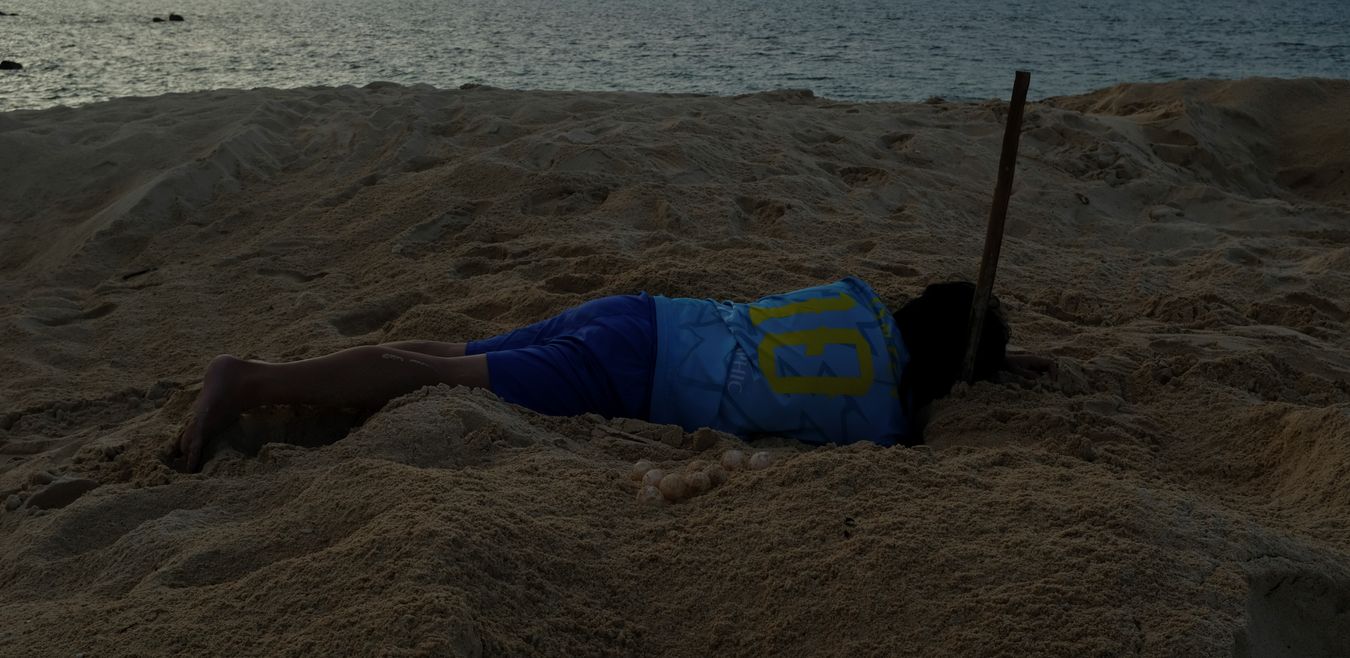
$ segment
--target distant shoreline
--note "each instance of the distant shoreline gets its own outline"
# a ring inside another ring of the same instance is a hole
[[[9,7],[21,15],[0,17],[0,58],[24,64],[24,70],[0,76],[0,110],[82,105],[92,100],[200,90],[364,85],[374,80],[452,88],[464,83],[483,83],[506,89],[680,92],[725,96],[777,89],[811,88],[820,96],[845,102],[920,102],[936,95],[954,102],[1006,97],[1015,68],[1033,72],[1030,100],[1085,94],[1124,81],[1146,83],[1267,76],[1284,79],[1350,75],[1350,12],[1333,0],[1289,4],[1271,0],[1212,0],[1199,4],[1143,0],[1131,4],[1046,0],[991,4],[985,0],[777,0],[771,10],[759,0],[637,0],[621,3],[592,0],[546,3],[529,0],[443,0],[436,2],[350,2],[346,0],[233,0],[177,5],[148,0],[125,0],[111,5],[93,0],[46,0]],[[181,13],[185,21],[168,22],[169,12]]]
[[[141,102],[162,98],[208,95],[331,90],[370,89],[389,87],[440,92],[474,89],[488,89],[521,93],[553,94],[558,93],[610,95],[648,95],[662,97],[716,98],[767,97],[805,97],[841,103],[866,104],[894,104],[901,105],[937,102],[958,103],[977,103],[1006,100],[1006,96],[982,98],[950,96],[932,96],[925,99],[901,100],[854,100],[819,95],[808,87],[772,89],[724,95],[689,92],[667,92],[636,90],[536,89],[520,89],[500,87],[487,84],[467,83],[454,87],[436,87],[427,83],[408,84],[386,81],[374,81],[363,85],[309,85],[289,87],[220,88],[170,92],[147,96],[123,96],[73,105],[54,105],[45,107],[5,109],[0,112],[39,112],[47,110],[75,109],[103,103],[124,101]],[[1311,77],[1287,78],[1254,76],[1242,78],[1186,78],[1161,81],[1122,81],[1080,93],[1038,96],[1034,93],[1029,94],[1028,102],[1043,103],[1094,95],[1114,89],[1132,87],[1259,82],[1324,82],[1333,83],[1350,82],[1350,78]],[[1033,72],[1033,90],[1036,78]]]

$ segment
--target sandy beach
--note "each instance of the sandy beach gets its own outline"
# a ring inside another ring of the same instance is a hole
[[[977,383],[936,404],[926,448],[810,447],[772,438],[756,442],[775,462],[680,504],[640,504],[628,470],[640,458],[674,470],[743,445],[734,437],[624,420],[543,417],[472,389],[426,388],[364,419],[285,410],[249,415],[219,439],[202,474],[178,473],[167,455],[215,354],[285,361],[387,340],[484,338],[600,296],[636,292],[743,300],[859,275],[895,307],[933,281],[976,276],[1007,102],[843,103],[793,90],[729,97],[398,86],[208,91],[0,114],[0,655],[125,655],[1330,656],[1350,654],[1350,129],[1350,81],[1253,79],[1127,85],[1028,105],[997,290],[1010,314],[1014,346],[1056,359],[1059,374],[1035,383]]]

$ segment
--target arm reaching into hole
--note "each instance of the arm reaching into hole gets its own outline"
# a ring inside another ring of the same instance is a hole
[[[1053,358],[1022,352],[1006,354],[1003,369],[1020,377],[1028,379],[1034,379],[1044,375],[1055,376],[1057,372],[1057,363]]]

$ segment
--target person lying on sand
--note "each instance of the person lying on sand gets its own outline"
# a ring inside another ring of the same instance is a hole
[[[199,469],[206,442],[245,411],[268,405],[308,405],[376,410],[392,399],[424,387],[443,383],[488,389],[506,401],[549,415],[596,414],[680,425],[689,432],[705,426],[741,436],[776,435],[818,444],[869,441],[884,445],[921,443],[925,411],[931,402],[947,394],[960,376],[974,286],[967,282],[934,283],[892,315],[866,282],[850,277],[837,282],[743,303],[638,294],[595,299],[550,318],[493,338],[465,343],[406,341],[357,347],[292,363],[268,363],[221,355],[210,361],[190,420],[175,445],[191,471]],[[1010,330],[996,297],[987,314],[975,367],[977,378],[990,379],[1002,368],[1030,378],[1049,370],[1052,362],[1036,356],[1006,354]]]

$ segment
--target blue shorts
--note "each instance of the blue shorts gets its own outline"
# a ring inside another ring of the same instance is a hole
[[[466,355],[486,354],[491,390],[502,399],[548,415],[568,416],[594,412],[607,417],[648,418],[657,346],[654,300],[643,292],[638,295],[612,296],[594,300],[570,309],[554,317],[493,338],[466,343]]]

